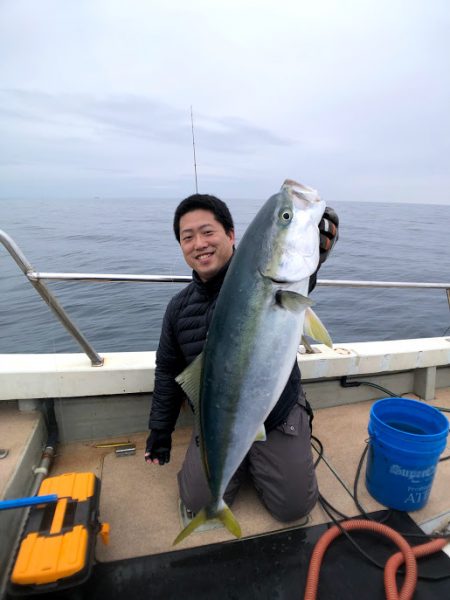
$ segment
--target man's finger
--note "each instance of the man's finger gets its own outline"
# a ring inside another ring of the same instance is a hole
[[[332,240],[324,234],[320,234],[320,250],[321,252],[330,250],[332,246]]]
[[[334,210],[334,209],[328,206],[327,206],[324,213],[323,218],[330,220],[337,228],[339,225],[339,218],[337,214]]]
[[[322,219],[319,225],[319,230],[320,228],[321,233],[328,234],[331,238],[335,237],[337,230],[337,228],[335,224],[330,220],[326,218],[322,218]]]

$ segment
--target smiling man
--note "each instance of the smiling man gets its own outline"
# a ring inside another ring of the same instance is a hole
[[[151,431],[146,443],[145,460],[150,464],[164,465],[169,462],[173,431],[185,396],[175,379],[202,351],[218,296],[234,251],[235,237],[233,219],[225,203],[214,196],[195,194],[182,201],[177,208],[174,217],[173,228],[186,262],[193,270],[193,281],[171,299],[165,313],[156,359],[155,383],[149,425]],[[310,442],[312,412],[303,392],[299,368],[296,362],[287,383],[277,403],[265,421],[267,441],[254,443],[229,484],[224,497],[226,503],[231,506],[243,479],[248,472],[263,503],[272,515],[280,521],[290,521],[307,515],[317,501],[317,487]],[[194,431],[178,479],[180,497],[188,512],[195,513],[208,503],[210,495]],[[338,237],[338,216],[328,207],[320,224],[320,265],[324,262]],[[315,284],[317,272],[310,278],[310,292]]]
[[[228,232],[209,210],[197,209],[183,215],[179,221],[179,232],[177,236],[186,262],[192,268],[202,281],[206,282],[214,277],[232,256],[235,238],[234,230],[230,228]]]

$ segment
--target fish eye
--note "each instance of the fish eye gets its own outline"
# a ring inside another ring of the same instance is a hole
[[[279,214],[279,219],[282,225],[283,224],[287,224],[292,220],[293,214],[292,210],[288,207],[284,207],[280,209]]]

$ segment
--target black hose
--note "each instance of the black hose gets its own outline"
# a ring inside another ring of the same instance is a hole
[[[345,388],[355,387],[359,387],[361,385],[366,385],[375,388],[392,397],[397,397],[397,395],[385,388],[376,384],[371,382],[361,381],[349,381],[347,376],[340,377],[340,385]]]
[[[47,447],[51,447],[55,449],[59,441],[59,433],[57,421],[54,406],[54,399],[52,398],[50,399],[45,399],[43,406],[43,413],[47,428],[48,435],[47,440]]]

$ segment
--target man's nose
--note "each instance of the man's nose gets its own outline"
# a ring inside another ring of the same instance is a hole
[[[198,249],[205,248],[208,244],[208,243],[205,237],[201,234],[197,234],[194,239],[195,248]]]

